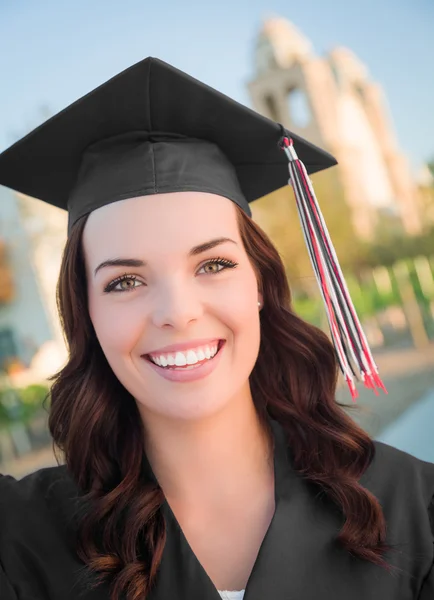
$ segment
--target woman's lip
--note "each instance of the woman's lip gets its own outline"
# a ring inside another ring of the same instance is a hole
[[[157,350],[153,350],[147,353],[143,356],[168,354],[177,352],[179,351],[184,352],[189,350],[198,348],[209,345],[213,345],[217,342],[223,341],[219,338],[207,338],[203,339],[192,340],[188,342],[181,343],[169,345]]]
[[[201,347],[218,343],[218,349],[220,349],[222,344],[226,340],[222,339],[215,338],[210,340],[206,343],[199,344],[195,346],[192,345],[188,346],[185,344],[184,350],[180,349],[181,344],[172,346],[168,346],[165,348],[174,348],[178,346],[178,349],[174,350],[156,351],[149,353],[141,355],[144,358],[151,360],[151,356],[158,356],[166,354],[174,354],[179,351],[184,352],[187,350],[193,350]]]
[[[159,375],[168,380],[174,382],[188,382],[203,379],[215,370],[220,362],[225,344],[225,340],[221,340],[218,351],[212,359],[206,360],[199,365],[191,369],[169,369],[160,367],[151,360],[145,355],[142,357],[147,361],[148,365],[156,371]]]

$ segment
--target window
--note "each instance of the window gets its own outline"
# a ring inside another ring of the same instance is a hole
[[[5,329],[0,329],[0,371],[4,369],[7,360],[13,357],[17,356],[18,353],[12,329],[8,328],[3,328]]]
[[[270,95],[265,97],[265,103],[267,110],[267,117],[277,122],[281,121],[280,120],[276,102],[275,98]]]
[[[276,66],[276,62],[274,54],[274,50],[268,38],[264,36],[259,39],[257,43],[256,52],[256,66],[258,74],[262,74],[275,67]]]
[[[287,99],[289,112],[291,123],[300,128],[304,128],[308,126],[311,120],[311,113],[308,100],[305,93],[301,89],[295,88],[289,91]]]

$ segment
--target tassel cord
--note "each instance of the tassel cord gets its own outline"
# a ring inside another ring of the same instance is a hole
[[[349,292],[344,279],[335,250],[331,242],[330,235],[322,214],[320,210],[317,210],[317,217],[324,233],[324,243],[326,246],[328,255],[329,255],[335,276],[335,280],[338,285],[344,300],[346,312],[351,313],[351,320],[355,326],[354,333],[359,341],[368,372],[373,368],[377,372],[379,372],[369,348],[369,346],[359,320],[351,301]],[[314,192],[306,171],[305,167],[299,160],[300,168],[305,183],[311,195],[314,196]],[[313,198],[310,198],[310,202],[315,210]],[[366,365],[366,356],[371,364]]]
[[[339,277],[334,268],[333,260],[331,259],[326,237],[329,232],[321,231],[321,223],[319,217],[320,211],[316,210],[314,199],[309,197],[305,192],[304,183],[303,179],[298,187],[299,192],[304,199],[304,205],[313,229],[315,230],[315,234],[322,251],[319,255],[325,264],[325,273],[331,294],[332,294],[334,308],[337,315],[338,321],[345,334],[345,338],[350,342],[346,344],[346,348],[351,355],[352,360],[360,366],[361,376],[363,372],[363,366],[369,372],[369,366],[364,358],[362,342],[358,334],[357,325],[353,320],[352,313],[348,304],[348,300],[345,296],[339,281]],[[293,163],[291,171],[293,172],[298,167],[302,174],[302,164],[298,159],[296,164]],[[347,357],[349,361],[351,357]]]
[[[330,329],[336,349],[342,372],[347,375],[348,370],[351,370],[355,377],[355,372],[347,359],[345,351],[343,347],[338,325],[336,322],[336,312],[328,297],[326,284],[327,272],[322,263],[322,258],[318,248],[318,236],[314,234],[313,228],[312,217],[306,209],[305,199],[303,203],[302,185],[293,172],[291,179],[295,187],[294,191],[297,204],[299,217],[301,222],[303,235],[307,246],[314,271],[319,284],[319,288],[326,306],[326,313]],[[328,278],[329,287],[334,294],[331,286],[330,279]],[[307,232],[310,232],[310,237]]]
[[[303,234],[323,299],[327,309],[326,313],[340,367],[344,374],[353,396],[355,391],[351,373],[357,377],[353,368],[352,361],[359,367],[361,379],[378,394],[375,385],[387,392],[378,374],[378,370],[354,307],[327,228],[304,164],[298,159],[292,142],[285,135],[279,144],[287,156],[289,165],[290,183],[293,187]]]

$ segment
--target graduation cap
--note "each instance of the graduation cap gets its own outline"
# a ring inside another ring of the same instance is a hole
[[[325,304],[332,338],[340,366],[354,398],[356,394],[353,377],[363,380],[368,387],[384,387],[350,298],[339,264],[308,175],[335,165],[336,161],[330,154],[287,130],[281,125],[258,114],[161,60],[149,57],[122,72],[66,108],[0,154],[0,184],[68,211],[68,233],[80,218],[105,205],[129,198],[153,194],[186,191],[201,191],[221,195],[236,203],[250,217],[250,202],[291,183],[294,191],[302,228],[313,266]]]

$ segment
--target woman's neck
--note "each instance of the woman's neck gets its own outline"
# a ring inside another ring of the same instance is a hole
[[[146,423],[146,454],[152,469],[168,500],[190,506],[206,506],[210,508],[224,508],[248,494],[254,494],[265,485],[269,483],[274,475],[271,438],[260,422],[251,399],[246,401],[235,403],[219,413],[203,421],[189,422],[177,422],[151,418]]]

